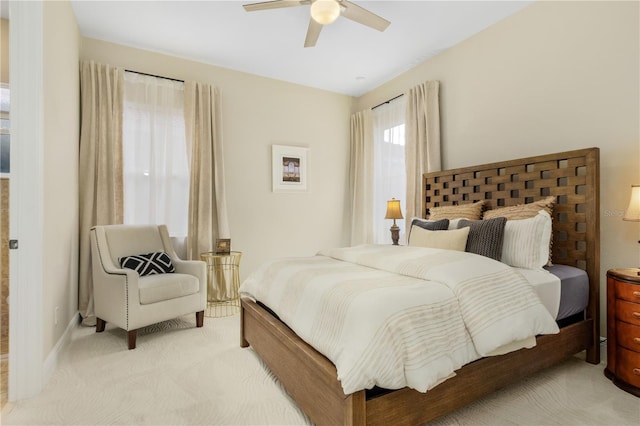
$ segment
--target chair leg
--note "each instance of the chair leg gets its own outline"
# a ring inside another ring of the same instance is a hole
[[[196,312],[196,319],[197,327],[203,327],[204,317],[204,311],[198,311],[200,312]]]
[[[105,329],[106,322],[103,320],[99,318],[96,318],[97,322],[96,323],[96,332],[103,332]]]
[[[128,332],[128,349],[131,350],[136,348],[136,342],[137,330],[131,330],[129,331]]]

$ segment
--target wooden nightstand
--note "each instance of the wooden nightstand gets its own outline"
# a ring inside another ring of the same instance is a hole
[[[616,386],[640,398],[640,269],[633,269],[612,269],[607,272],[607,366],[604,371],[605,376],[613,381]]]

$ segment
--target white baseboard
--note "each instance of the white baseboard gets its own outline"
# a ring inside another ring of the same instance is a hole
[[[57,368],[59,356],[69,343],[72,331],[76,328],[80,327],[80,317],[78,312],[76,312],[67,326],[63,334],[49,354],[46,359],[43,366],[43,388],[48,382]]]

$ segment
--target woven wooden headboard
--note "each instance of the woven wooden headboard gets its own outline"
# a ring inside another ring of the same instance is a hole
[[[598,301],[600,272],[599,243],[599,148],[585,149],[430,173],[424,175],[423,217],[427,217],[430,207],[462,204],[485,200],[487,209],[533,202],[551,196],[557,197],[553,215],[553,242],[552,259],[554,263],[575,266],[585,270],[589,276],[591,289],[591,301]],[[590,316],[598,321],[596,310]]]

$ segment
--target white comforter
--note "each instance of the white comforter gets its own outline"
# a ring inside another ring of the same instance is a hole
[[[499,353],[505,346],[512,350],[536,344],[533,335],[558,333],[557,325],[524,277],[509,266],[485,257],[463,252],[402,246],[364,245],[359,247],[326,250],[313,257],[281,259],[268,262],[244,281],[240,289],[241,293],[263,303],[271,309],[299,336],[334,363],[345,394],[377,386],[394,390],[406,386],[424,392],[451,376],[460,367],[483,356]]]

